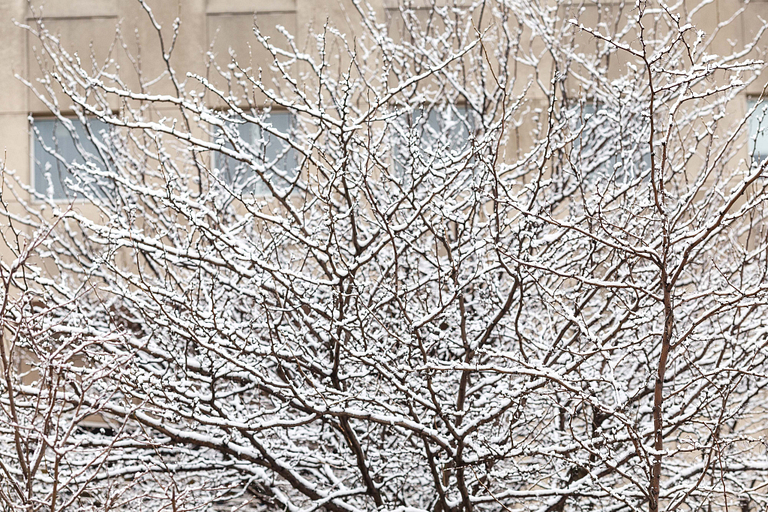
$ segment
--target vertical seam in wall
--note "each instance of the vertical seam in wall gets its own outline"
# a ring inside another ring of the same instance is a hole
[[[25,113],[25,129],[27,133],[26,141],[28,145],[26,158],[27,164],[27,182],[31,187],[34,171],[34,163],[33,148],[32,133],[29,125],[30,101],[29,97],[30,93],[29,87],[25,86],[23,94],[22,102]],[[29,63],[30,55],[29,34],[27,30],[19,29],[20,37],[23,37],[22,45],[23,61],[21,64],[22,72],[22,77],[28,81],[30,74]],[[24,10],[26,16],[28,6],[25,1]]]

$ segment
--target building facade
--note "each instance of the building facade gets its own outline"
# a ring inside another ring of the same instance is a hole
[[[253,70],[261,68],[268,78],[272,59],[253,34],[254,23],[265,36],[284,42],[284,33],[291,34],[299,48],[313,43],[308,39],[310,28],[319,29],[328,20],[341,31],[348,29],[352,35],[357,28],[350,21],[350,5],[343,1],[285,0],[191,0],[149,3],[154,21],[138,2],[126,0],[51,0],[39,3],[22,0],[3,0],[0,4],[0,63],[0,90],[4,91],[0,105],[0,141],[4,150],[3,161],[6,169],[15,171],[19,177],[41,193],[48,184],[42,182],[47,158],[37,139],[53,138],[57,129],[51,119],[50,110],[24,81],[42,91],[44,87],[38,80],[47,64],[38,39],[21,25],[28,25],[33,32],[43,28],[59,36],[62,47],[73,55],[102,64],[113,58],[121,69],[133,68],[144,81],[157,77],[159,84],[151,90],[156,93],[171,92],[170,81],[162,78],[168,74],[167,63],[161,58],[160,43],[173,48],[170,63],[180,77],[192,73],[217,81],[217,66],[225,67],[235,59],[241,65]],[[722,47],[723,51],[752,39],[760,29],[760,20],[768,18],[768,1],[716,0],[697,10],[698,27],[716,39],[714,48]],[[399,5],[397,0],[375,0],[366,4],[382,15],[396,32]],[[753,116],[749,124],[750,148],[762,155],[768,154],[768,137],[762,135],[760,120]],[[763,84],[757,81],[751,84],[733,115],[742,115],[762,98]],[[582,19],[596,18],[590,2],[574,2],[571,8],[584,11]],[[426,0],[407,4],[417,10],[430,5]],[[60,183],[54,178],[55,195],[65,199]],[[684,2],[683,10],[695,6],[695,2]],[[620,2],[612,0],[601,4],[609,7]],[[181,20],[175,37],[174,22]],[[152,26],[155,21],[162,28],[158,31]],[[534,73],[530,68],[521,73]]]

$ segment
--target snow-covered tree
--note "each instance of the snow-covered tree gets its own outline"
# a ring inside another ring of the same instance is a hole
[[[140,0],[158,35],[158,55],[167,67],[161,76],[144,76],[137,57],[118,33],[112,52],[126,52],[135,69],[71,53],[42,20],[26,28],[39,46],[43,79],[28,83],[57,118],[57,128],[33,130],[38,145],[47,152],[46,187],[29,186],[5,168],[4,239],[19,258],[2,263],[3,297],[0,498],[6,510],[313,510],[488,511],[761,510],[768,506],[765,430],[768,375],[768,264],[766,167],[750,129],[762,103],[744,99],[764,67],[759,50],[764,28],[736,43],[725,41],[747,6],[705,33],[696,27],[713,3],[493,0],[382,11],[355,0],[344,4],[348,19],[343,30],[330,21],[312,33],[305,48],[286,32],[281,40],[264,36],[256,16],[253,33],[271,57],[262,70],[244,67],[234,55],[207,55],[205,74],[173,68],[174,43]],[[65,138],[79,157],[65,155]],[[6,206],[12,194],[24,209]]]

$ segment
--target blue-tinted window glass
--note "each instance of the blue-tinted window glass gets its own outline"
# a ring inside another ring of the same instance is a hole
[[[89,184],[85,183],[83,171],[85,167],[93,166],[103,171],[105,167],[92,140],[88,137],[85,127],[76,119],[71,120],[74,135],[60,119],[33,119],[33,146],[34,174],[33,179],[35,192],[47,196],[51,186],[53,199],[73,199],[77,195],[72,189],[73,185],[78,185],[97,193],[102,191],[91,188],[97,179],[88,179]],[[108,126],[100,120],[94,119],[88,121],[91,132],[97,137],[101,136]]]
[[[621,139],[616,121],[608,118],[608,114],[593,102],[578,106],[578,115],[573,118],[572,130],[579,135],[573,142],[573,153],[571,162],[576,165],[589,182],[610,178],[614,179],[617,183],[627,183],[650,168],[650,155],[645,141],[636,141],[637,147],[633,148],[628,145],[633,141]]]
[[[286,190],[298,173],[297,156],[295,150],[284,140],[271,134],[255,124],[246,123],[238,125],[238,133],[242,147],[249,155],[255,164],[262,168],[269,183],[281,191]],[[265,194],[269,192],[267,185],[247,163],[216,153],[213,159],[214,171],[223,182],[237,191],[258,194]],[[288,135],[291,131],[293,119],[289,112],[271,112],[266,121],[275,131]],[[227,148],[232,146],[227,142]]]
[[[750,99],[748,105],[749,109],[755,108],[754,112],[749,119],[749,151],[754,162],[759,163],[763,161],[768,155],[768,100],[757,101],[756,99]]]
[[[410,183],[412,171],[430,167],[438,169],[442,167],[444,158],[449,160],[465,151],[470,143],[470,131],[473,125],[472,113],[463,105],[449,105],[442,109],[434,108],[426,112],[421,109],[415,109],[412,113],[402,116],[399,121],[406,125],[394,144],[395,176]]]

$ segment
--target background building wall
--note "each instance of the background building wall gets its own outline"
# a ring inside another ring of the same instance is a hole
[[[72,54],[101,63],[111,58],[123,69],[134,69],[137,73],[126,73],[137,81],[127,86],[137,86],[139,73],[146,80],[167,72],[159,47],[160,35],[167,46],[173,38],[174,19],[181,20],[170,63],[181,81],[186,79],[186,73],[195,73],[207,77],[215,84],[224,85],[216,70],[216,66],[226,67],[235,58],[242,67],[261,68],[265,78],[269,80],[271,58],[253,35],[254,22],[279,45],[286,41],[279,27],[294,35],[298,48],[310,47],[315,43],[308,38],[310,30],[320,31],[326,21],[351,37],[355,30],[354,21],[357,16],[349,0],[186,0],[178,2],[153,0],[147,2],[161,30],[159,35],[139,2],[132,0],[48,0],[44,2],[21,0],[0,0],[0,126],[0,155],[6,170],[16,172],[21,182],[30,183],[32,174],[31,143],[29,116],[47,116],[49,110],[18,77],[26,78],[36,87],[41,87],[37,80],[47,63],[39,47],[39,40],[18,25],[27,24],[37,31],[36,18],[42,16],[44,27],[60,36],[61,45]],[[697,13],[698,28],[710,34],[721,26],[715,40],[725,51],[755,36],[763,19],[768,19],[768,1],[716,0]],[[368,4],[391,20],[398,15],[399,0],[375,0]],[[761,95],[764,83],[752,83],[743,101],[732,104],[741,108],[733,115],[742,116],[747,110],[747,97]],[[173,88],[171,81],[165,79],[152,86],[154,93],[171,93]],[[599,15],[587,4],[583,16],[586,21]],[[6,193],[3,197],[11,209],[17,207],[17,200]],[[425,0],[413,2],[414,8],[425,8],[430,4]],[[747,10],[744,15],[731,19],[741,8]],[[573,2],[574,9],[584,6],[585,2]],[[685,7],[697,5],[695,1],[688,1]],[[194,89],[194,80],[189,80],[188,87]],[[396,21],[390,25],[397,34]],[[173,107],[167,107],[168,114],[173,115]],[[617,73],[622,64],[617,61]]]

